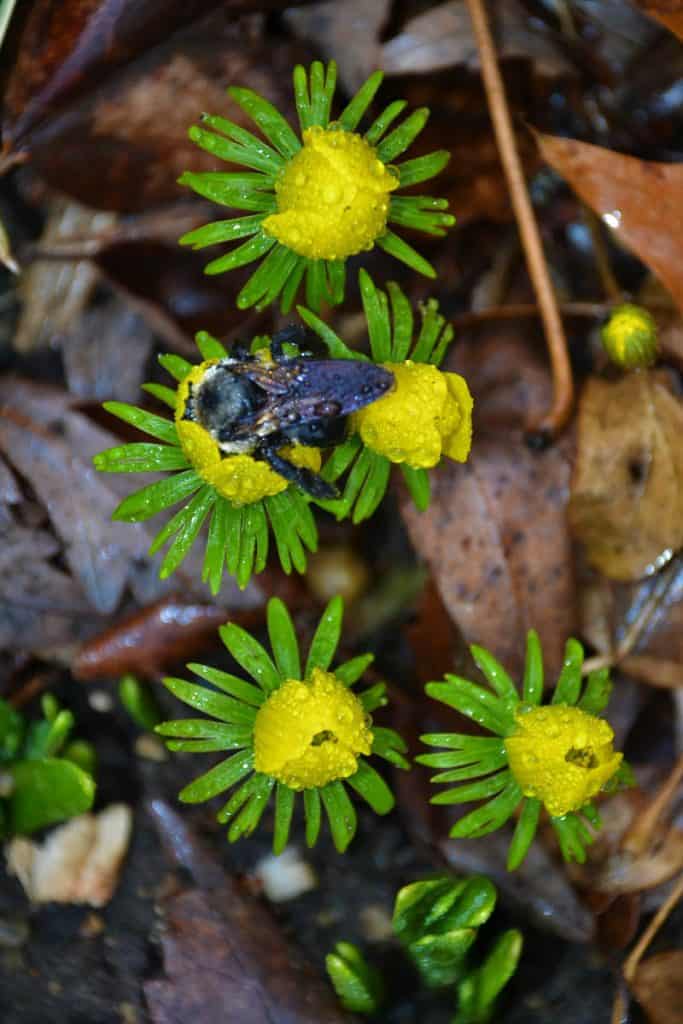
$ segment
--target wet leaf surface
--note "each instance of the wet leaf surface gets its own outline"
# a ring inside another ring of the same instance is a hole
[[[570,468],[566,441],[540,454],[528,450],[523,439],[528,412],[546,401],[547,379],[534,350],[513,334],[500,332],[475,344],[462,344],[447,368],[465,374],[475,399],[474,446],[466,466],[442,465],[433,478],[433,498],[428,512],[419,513],[406,503],[402,510],[414,545],[430,567],[446,607],[468,643],[476,642],[491,649],[512,674],[520,674],[524,650],[519,640],[530,627],[539,630],[550,680],[560,666],[564,641],[574,628],[574,587],[566,513]]]
[[[225,874],[198,846],[197,839],[185,830],[175,813],[155,800],[153,810],[162,830],[173,829],[173,835],[167,838],[183,858],[184,863],[208,888],[173,893],[162,903],[163,927],[161,938],[166,979],[146,981],[144,990],[153,1024],[176,1024],[191,1019],[200,1024],[212,1024],[221,1019],[234,1019],[247,1024],[337,1024],[351,1019],[338,1005],[332,989],[309,969],[296,949],[287,942],[265,907],[247,895],[234,878]]]
[[[681,1017],[681,1008],[683,1004],[683,951],[675,950],[654,955],[641,962],[632,983],[632,989],[636,998],[646,1012],[650,1024],[679,1024]]]
[[[645,161],[583,142],[546,135],[537,135],[541,155],[614,232],[617,239],[635,253],[659,278],[670,291],[679,307],[683,310],[683,262],[680,257],[680,241],[683,230],[683,166]]]
[[[219,4],[197,0],[190,5],[155,3],[143,6],[99,0],[71,4],[68,9],[49,0],[36,5],[21,41],[19,56],[8,84],[3,135],[6,147],[29,156],[33,167],[54,187],[95,208],[131,212],[179,198],[184,193],[175,181],[183,170],[215,169],[215,162],[187,139],[187,128],[206,110],[244,122],[244,115],[225,97],[226,86],[236,83],[256,89],[285,110],[292,107],[290,80],[293,53],[286,47],[271,47],[234,16],[254,6],[246,3]],[[40,81],[33,82],[27,69],[34,70]]]
[[[635,579],[651,573],[670,559],[672,553],[683,545],[683,452],[680,441],[683,428],[683,405],[668,387],[668,377],[644,371],[615,380],[590,379],[583,391],[579,408],[577,454],[569,513],[573,531],[585,546],[588,560],[610,578],[621,580]]]

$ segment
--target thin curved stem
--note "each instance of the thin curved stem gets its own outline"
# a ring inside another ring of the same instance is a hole
[[[564,331],[555,294],[543,250],[539,230],[527,190],[519,155],[517,150],[511,118],[483,0],[466,0],[479,52],[483,80],[496,139],[523,245],[530,275],[542,317],[552,370],[554,395],[552,407],[533,427],[533,433],[553,436],[560,432],[569,420],[573,402],[573,381]]]

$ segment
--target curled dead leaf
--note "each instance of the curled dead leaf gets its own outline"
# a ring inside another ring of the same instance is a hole
[[[683,406],[667,385],[668,377],[658,372],[642,372],[614,380],[590,379],[584,389],[579,406],[577,454],[569,510],[570,526],[585,546],[588,561],[611,579],[632,580],[656,572],[683,544]]]

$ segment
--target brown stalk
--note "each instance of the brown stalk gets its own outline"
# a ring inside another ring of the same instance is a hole
[[[552,407],[539,422],[533,425],[533,434],[554,436],[560,432],[570,417],[573,400],[573,381],[564,331],[556,298],[543,251],[539,230],[528,194],[514,135],[511,117],[483,0],[466,0],[479,53],[482,75],[495,134],[531,278],[541,315],[551,362],[554,394]]]

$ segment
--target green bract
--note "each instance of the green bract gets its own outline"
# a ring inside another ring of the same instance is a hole
[[[189,785],[180,794],[181,802],[203,802],[241,783],[217,815],[218,822],[229,825],[228,838],[231,843],[255,830],[274,791],[275,801],[274,851],[280,853],[288,841],[296,793],[302,789],[307,843],[314,846],[320,830],[322,808],[326,812],[335,845],[340,852],[346,849],[356,830],[356,813],[344,786],[345,782],[367,801],[376,813],[385,814],[394,806],[394,799],[383,778],[360,756],[355,773],[320,786],[291,788],[271,775],[255,769],[255,743],[260,739],[258,715],[288,686],[309,687],[317,672],[332,673],[337,684],[347,692],[360,678],[372,660],[372,655],[363,655],[330,669],[340,636],[343,612],[342,598],[333,599],[324,612],[310,646],[303,672],[295,630],[287,609],[278,598],[268,602],[267,619],[272,657],[251,635],[233,623],[220,628],[220,636],[231,655],[257,684],[207,666],[191,663],[190,670],[211,686],[170,678],[163,683],[179,700],[211,717],[164,722],[155,730],[167,739],[169,750],[193,752],[235,751]],[[403,768],[409,767],[403,755],[406,746],[394,730],[373,726],[369,714],[386,703],[384,683],[377,683],[354,699],[371,732],[371,753]],[[307,751],[315,756],[326,745],[333,759],[337,738],[328,724],[310,723],[306,717],[306,725],[311,725]],[[288,753],[288,745],[294,748],[296,719],[290,722],[285,714],[279,723],[283,735],[263,740]],[[302,715],[308,715],[304,701]],[[273,727],[272,714],[267,727]]]
[[[522,699],[506,670],[483,648],[471,646],[472,656],[492,689],[449,674],[444,682],[427,683],[426,692],[496,735],[492,738],[452,733],[428,734],[421,738],[427,745],[446,748],[444,752],[421,755],[416,761],[439,770],[431,782],[464,783],[431,798],[436,805],[485,800],[480,807],[461,818],[449,833],[453,838],[475,838],[499,829],[521,807],[507,859],[510,871],[521,864],[536,833],[543,801],[523,794],[533,787],[534,773],[544,777],[549,794],[542,799],[547,803],[574,783],[578,765],[587,777],[601,768],[591,747],[592,735],[612,732],[598,716],[608,702],[611,686],[607,668],[591,672],[582,693],[581,670],[584,650],[574,638],[567,641],[564,664],[549,707],[543,711],[548,719],[544,737],[533,740],[523,774],[511,770],[508,745],[514,736],[517,743],[526,721],[537,719],[543,691],[542,654],[537,634],[531,630],[528,635]],[[581,807],[550,818],[565,860],[585,861],[587,845],[594,841],[593,830],[600,828],[600,819],[592,800],[587,800]],[[629,780],[629,771],[606,743],[596,751],[610,767],[609,787]],[[558,769],[552,768],[548,785],[548,765],[544,762],[567,735],[571,736]],[[566,771],[569,782],[562,775]]]
[[[245,587],[252,575],[265,569],[269,546],[269,528],[273,533],[281,565],[287,574],[294,568],[302,574],[306,568],[306,550],[315,551],[317,547],[317,529],[307,498],[294,486],[250,504],[235,506],[200,476],[184,452],[173,420],[124,403],[106,402],[104,409],[155,439],[157,443],[131,443],[115,447],[95,456],[94,465],[100,471],[122,473],[167,471],[170,475],[131,494],[114,511],[112,518],[129,522],[144,521],[182,501],[182,506],[159,531],[149,549],[152,555],[169,543],[159,574],[165,579],[177,569],[195,542],[204,523],[209,520],[202,577],[216,594],[220,589],[224,568],[236,578],[240,587]],[[223,345],[205,331],[196,335],[197,346],[204,360],[225,358],[227,352]],[[194,366],[176,354],[159,357],[160,364],[179,382],[183,382]],[[146,384],[145,389],[172,410],[176,408],[177,390],[156,384]],[[264,339],[256,338],[253,345],[261,345]]]
[[[256,124],[267,142],[225,118],[204,114],[202,127],[190,128],[190,139],[215,157],[250,170],[183,174],[179,181],[213,202],[247,212],[233,219],[211,223],[184,235],[180,243],[199,248],[248,238],[230,252],[211,261],[205,269],[210,275],[225,272],[263,258],[263,262],[236,296],[239,308],[263,308],[279,299],[284,312],[290,309],[305,276],[306,303],[317,311],[324,301],[336,304],[344,299],[346,257],[341,239],[335,248],[335,237],[358,221],[342,188],[347,173],[350,188],[370,189],[374,182],[371,173],[366,187],[362,178],[341,170],[338,159],[323,160],[321,169],[301,174],[301,190],[312,202],[313,218],[302,217],[304,231],[315,219],[323,221],[318,230],[325,230],[325,201],[330,213],[325,242],[338,257],[313,258],[293,241],[283,245],[263,224],[270,216],[281,213],[283,189],[291,184],[287,173],[316,132],[339,133],[336,142],[358,139],[355,149],[368,150],[371,171],[388,168],[393,180],[392,189],[402,189],[429,180],[441,171],[449,159],[448,151],[438,151],[394,165],[393,161],[407,149],[423,129],[429,113],[425,107],[415,111],[393,130],[389,128],[406,106],[405,100],[390,103],[361,137],[355,130],[382,82],[382,71],[373,73],[334,122],[330,120],[337,70],[334,61],[325,67],[316,60],[307,72],[301,65],[294,69],[294,91],[302,138],[267,100],[247,88],[230,88],[227,93]],[[377,245],[418,272],[434,277],[434,269],[418,252],[386,225],[393,224],[441,236],[455,219],[444,211],[448,201],[419,195],[390,195],[385,226],[351,253]]]
[[[466,970],[466,958],[468,950],[477,937],[477,929],[488,920],[494,910],[497,896],[495,888],[489,880],[481,876],[473,876],[468,879],[456,879],[446,876],[417,882],[404,887],[397,894],[393,918],[394,931],[428,987],[437,988],[453,984],[462,978]]]
[[[389,282],[387,286],[388,295],[376,286],[366,271],[360,270],[359,283],[368,330],[372,360],[377,363],[401,363],[407,360],[440,367],[453,337],[453,330],[438,311],[438,303],[431,299],[421,307],[421,325],[417,340],[414,341],[414,316],[407,298],[397,283]],[[366,446],[358,434],[353,434],[347,441],[336,448],[324,466],[321,475],[326,481],[334,482],[345,476],[342,496],[336,500],[316,502],[340,519],[351,516],[353,523],[359,523],[372,515],[386,493],[392,465],[388,458]],[[304,307],[298,307],[299,315],[320,338],[333,358],[367,360],[367,356],[349,348],[336,333],[312,312]],[[429,471],[402,464],[400,468],[415,505],[422,511],[429,507],[430,497]]]
[[[84,741],[67,743],[74,724],[73,714],[66,710],[61,710],[53,697],[47,695],[42,700],[43,720],[27,723],[23,716],[4,701],[0,701],[0,837],[17,834],[29,834],[41,828],[86,812],[91,808],[95,794],[94,769],[94,751]]]
[[[327,972],[343,1007],[353,1013],[372,1014],[378,1010],[384,998],[384,984],[381,974],[376,968],[369,964],[358,947],[350,943],[341,941],[336,944],[332,953],[327,955],[325,961]]]

